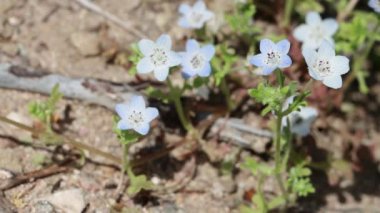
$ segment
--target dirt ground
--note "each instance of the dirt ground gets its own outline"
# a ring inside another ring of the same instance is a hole
[[[130,82],[135,80],[128,73],[127,55],[129,46],[139,38],[102,17],[84,8],[74,0],[0,0],[0,63],[7,62],[22,64],[67,76],[96,78],[116,82]],[[321,115],[314,125],[312,136],[298,140],[298,149],[309,153],[314,162],[322,162],[333,158],[332,165],[324,171],[314,169],[312,178],[318,192],[307,199],[301,199],[299,204],[289,212],[380,212],[380,175],[379,171],[380,149],[380,117],[379,113],[380,97],[380,76],[377,71],[376,82],[372,86],[370,96],[365,96],[353,91],[345,99],[340,110]],[[190,170],[195,169],[194,177],[185,187],[180,190],[163,194],[145,194],[133,200],[124,195],[122,201],[131,212],[138,209],[144,212],[206,212],[210,213],[237,212],[240,204],[244,202],[244,194],[255,187],[256,180],[246,171],[237,171],[234,176],[222,175],[217,163],[210,161],[203,152],[195,153],[196,158],[178,159],[172,156],[160,159],[145,166],[145,171],[154,182],[170,184],[187,175]],[[70,171],[21,185],[6,192],[7,198],[19,208],[19,212],[50,212],[41,210],[41,200],[50,200],[54,193],[75,189],[80,191],[70,191],[80,198],[68,197],[75,212],[75,205],[85,205],[85,212],[108,212],[115,203],[116,187],[120,178],[120,173],[109,161],[87,154],[89,160],[84,165],[75,167]],[[178,17],[177,8],[182,1],[160,0],[96,0],[95,2],[103,9],[132,24],[150,38],[155,38],[164,33],[170,34],[175,42],[175,46],[182,45],[189,32],[179,28],[176,23]],[[64,134],[118,156],[122,155],[120,145],[112,131],[113,112],[100,106],[90,105],[74,100],[63,100],[57,112],[63,115],[65,108],[70,107],[70,121]],[[47,149],[31,146],[29,142],[36,143],[29,133],[17,129],[6,124],[0,123],[0,167],[18,174],[42,168],[41,161],[47,163],[58,153],[51,146]],[[19,91],[0,89],[0,113],[26,124],[32,124],[33,120],[28,113],[28,102],[47,99],[42,95]],[[227,10],[229,6],[228,0],[209,1],[210,7],[216,10]],[[237,148],[231,143],[215,142],[215,146],[227,153],[233,153]],[[155,134],[142,142],[148,146],[156,146],[164,140],[156,140],[159,130],[154,130]],[[271,192],[278,190],[275,183],[269,179],[264,191]],[[247,122],[260,123],[249,119],[258,119],[257,113],[252,112],[244,117]],[[243,151],[242,157],[253,153],[248,151]]]

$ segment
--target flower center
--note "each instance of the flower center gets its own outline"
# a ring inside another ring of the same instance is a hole
[[[137,126],[144,121],[142,114],[142,112],[140,111],[133,110],[131,114],[128,117],[128,121],[129,121],[131,125],[136,126]]]
[[[198,70],[204,67],[205,61],[204,57],[202,55],[198,54],[197,54],[190,60],[191,66],[192,64],[193,69]]]
[[[319,74],[321,77],[325,77],[331,75],[332,73],[331,64],[329,60],[318,59],[314,64],[313,67]]]
[[[192,23],[197,24],[201,22],[202,22],[203,18],[203,14],[196,11],[193,11],[190,16],[190,19]]]
[[[325,33],[322,27],[323,26],[317,25],[319,26],[316,26],[312,29],[310,35],[309,33],[309,37],[312,41],[313,40],[317,43],[321,43],[325,35]]]
[[[155,48],[154,47],[153,52],[150,56],[150,58],[152,62],[155,66],[162,66],[166,64],[168,60],[168,56],[167,53],[164,49],[160,48]]]
[[[273,51],[269,51],[271,52],[266,53],[266,58],[265,63],[270,66],[275,66],[279,64],[281,60],[281,55],[277,52]]]

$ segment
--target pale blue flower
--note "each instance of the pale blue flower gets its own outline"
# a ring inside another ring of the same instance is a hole
[[[164,81],[167,77],[169,73],[169,68],[179,65],[181,62],[181,60],[177,53],[171,51],[172,43],[171,39],[169,35],[164,34],[159,37],[156,42],[146,39],[142,39],[138,44],[139,49],[144,56],[137,64],[137,72],[141,74],[149,73],[153,71],[156,79],[160,81]]]
[[[179,11],[182,15],[183,16],[179,19],[178,24],[182,27],[188,29],[199,29],[203,27],[206,22],[210,20],[214,17],[214,13],[210,11],[207,9],[205,4],[202,0],[198,0],[192,7],[188,4],[184,3],[180,5],[179,10]]]
[[[318,115],[318,111],[314,108],[310,107],[302,107],[297,111],[292,112],[286,116],[282,119],[282,128],[287,127],[288,123],[287,122],[288,119],[291,127],[291,132],[300,136],[305,136],[309,134],[310,132],[311,126],[314,121]],[[293,101],[295,96],[290,96],[285,102],[284,106],[284,110],[286,110]]]
[[[155,108],[145,106],[145,102],[142,96],[133,96],[129,102],[124,104],[117,104],[115,108],[118,115],[121,119],[117,124],[117,128],[121,130],[134,130],[140,134],[145,136],[149,132],[150,126],[150,122],[158,116],[159,114],[158,110]]]
[[[215,53],[215,49],[213,45],[209,44],[202,47],[201,48],[199,44],[196,40],[192,39],[191,39],[187,41],[186,46],[186,52],[181,53],[182,59],[182,65],[184,76],[188,78],[193,76],[198,75],[202,77],[206,77],[210,75],[211,73],[211,67],[210,62],[213,57]]]
[[[373,8],[375,12],[380,13],[380,1],[378,0],[369,0],[368,5],[369,7]]]
[[[272,40],[266,39],[260,40],[260,48],[261,54],[259,54],[249,57],[249,62],[254,65],[261,68],[261,72],[257,74],[268,75],[272,73],[276,68],[286,68],[291,66],[292,62],[291,58],[287,55],[290,49],[290,42],[286,39],[281,41],[276,44],[271,41]]]
[[[336,56],[334,49],[328,41],[324,41],[318,51],[310,48],[305,48],[302,52],[308,66],[308,70],[311,77],[316,80],[322,81],[323,84],[331,88],[337,89],[342,87],[342,79],[341,75],[346,74],[350,70],[349,63],[349,59],[344,56]]]
[[[337,32],[338,28],[338,22],[334,19],[330,18],[322,20],[320,16],[317,12],[309,12],[306,16],[306,24],[302,24],[296,28],[295,27],[294,33],[294,37],[299,41],[303,42],[303,48],[310,48],[315,49],[319,48],[323,41],[326,40],[333,45],[334,44],[333,35]]]

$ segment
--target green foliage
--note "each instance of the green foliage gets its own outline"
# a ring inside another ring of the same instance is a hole
[[[366,40],[370,37],[374,37],[380,40],[379,34],[370,29],[374,27],[374,26],[378,24],[378,19],[374,13],[360,12],[355,12],[353,17],[351,21],[341,23],[339,30],[337,34],[336,47],[337,51],[342,52],[346,54],[351,54],[355,52],[359,49],[366,44]]]
[[[261,114],[264,115],[271,111],[279,111],[282,107],[282,105],[285,99],[293,94],[295,94],[296,90],[296,83],[292,83],[286,86],[282,87],[273,87],[264,83],[260,83],[255,89],[251,89],[250,88],[249,93],[251,97],[255,98],[255,100],[266,106],[263,110]]]
[[[238,7],[234,13],[230,15],[226,15],[225,19],[226,19],[228,23],[234,32],[236,32],[240,34],[252,35],[252,34],[260,32],[260,29],[253,25],[253,16],[255,15],[256,11],[256,7],[252,4],[238,4]]]
[[[320,13],[324,11],[324,7],[323,6],[320,2],[313,0],[301,0],[303,1],[298,1],[296,5],[295,10],[300,14],[304,16],[309,12],[312,11],[318,12]]]
[[[233,66],[237,60],[239,58],[235,55],[235,51],[231,48],[230,48],[226,45],[223,44],[216,46],[217,57],[216,57],[211,61],[214,72],[213,73],[215,80],[216,87],[217,86],[219,86],[224,78],[228,74],[232,71]]]
[[[130,196],[134,196],[142,190],[150,190],[154,189],[154,185],[152,182],[148,181],[146,176],[144,175],[137,175],[139,176],[134,175],[131,169],[128,169],[128,176],[130,179],[130,184],[127,190],[127,192]]]
[[[252,158],[246,158],[244,164],[243,162],[242,168],[249,170],[252,174],[256,176],[260,174],[267,176],[274,174],[274,169],[264,164],[261,164],[257,162],[257,161]]]
[[[136,75],[137,71],[136,67],[137,67],[138,62],[140,61],[143,56],[139,49],[137,44],[135,43],[134,42],[131,46],[131,50],[132,52],[128,59],[133,65],[129,71],[129,74],[132,75]]]
[[[170,100],[167,94],[165,93],[160,89],[156,88],[152,86],[150,86],[145,89],[145,95],[146,93],[149,97],[157,99],[161,101],[166,104],[169,103]]]
[[[53,88],[50,96],[46,101],[42,102],[33,102],[29,104],[29,113],[33,116],[35,117],[48,126],[48,129],[50,126],[50,121],[51,117],[55,111],[58,101],[60,101],[63,96],[63,94],[59,92],[59,84],[56,84]]]
[[[126,145],[130,145],[138,141],[138,140],[141,136],[141,135],[134,131],[130,130],[121,130],[117,128],[117,124],[120,119],[116,116],[115,115],[114,120],[113,131],[116,133],[117,137],[122,144]]]
[[[315,192],[315,190],[313,186],[310,181],[309,177],[311,174],[311,170],[305,167],[304,168],[304,163],[300,163],[294,167],[291,168],[289,174],[288,181],[288,185],[291,191],[298,196],[304,197],[310,194]]]

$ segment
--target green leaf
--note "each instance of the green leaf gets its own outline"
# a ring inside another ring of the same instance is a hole
[[[133,65],[129,71],[129,74],[132,75],[136,75],[137,71],[137,67],[136,69],[138,63],[143,57],[143,56],[139,49],[137,44],[135,43],[134,42],[131,46],[131,50],[132,54],[128,57],[128,59]]]
[[[215,79],[215,83],[217,87],[220,85],[222,80],[226,75],[230,73],[232,69],[238,58],[235,54],[235,51],[227,46],[227,45],[222,44],[217,46],[216,45],[216,50],[217,54],[216,55],[211,62],[213,70],[213,75]]]
[[[128,176],[130,179],[130,184],[127,190],[127,192],[130,196],[134,196],[142,190],[150,190],[154,189],[154,185],[152,182],[148,181],[146,176],[145,175],[141,175],[135,176],[131,170],[129,168],[128,172]]]
[[[268,209],[270,210],[275,209],[285,204],[286,204],[286,200],[283,196],[279,196],[271,200],[268,204]]]
[[[234,32],[236,32],[239,34],[251,35],[255,33],[260,32],[259,28],[256,27],[253,23],[253,17],[256,13],[256,9],[255,5],[251,4],[241,4],[243,5],[238,5],[238,7],[233,14],[229,15],[226,15],[225,18],[227,22]]]
[[[120,120],[120,118],[116,116],[115,116],[113,120],[114,122],[113,126],[113,130],[116,134],[118,138],[121,143],[126,145],[130,145],[133,143],[137,142],[141,135],[136,132],[132,130],[121,130],[117,128],[117,124]]]
[[[162,90],[156,88],[151,86],[149,86],[149,87],[145,89],[145,95],[146,93],[149,97],[157,99],[167,104],[168,102],[169,104],[169,99],[167,94],[163,93]]]

